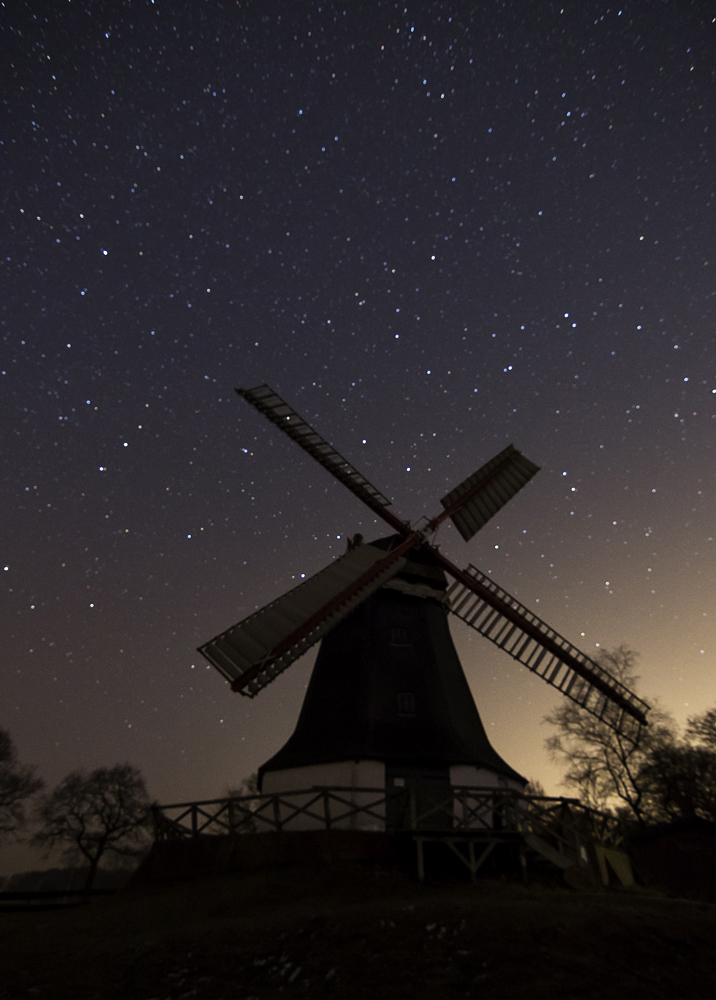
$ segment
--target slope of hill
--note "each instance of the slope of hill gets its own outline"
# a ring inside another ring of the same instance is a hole
[[[437,883],[421,886],[399,872],[357,866],[228,875],[196,882],[122,892],[64,913],[5,914],[0,921],[0,999],[9,1000],[30,995],[62,1000],[180,1000],[275,1000],[288,997],[361,997],[421,998],[475,997],[481,1000],[628,997],[632,1000],[712,999],[716,972],[716,906],[640,892],[579,893],[568,889],[531,887],[495,881],[480,881],[476,885]]]

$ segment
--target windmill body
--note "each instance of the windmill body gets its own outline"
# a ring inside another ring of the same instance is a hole
[[[611,728],[635,741],[646,722],[647,704],[473,565],[459,570],[430,539],[448,517],[466,542],[533,477],[539,469],[510,445],[440,500],[444,510],[417,529],[396,516],[382,494],[268,386],[236,391],[299,445],[393,529],[394,534],[365,545],[357,535],[344,554],[308,580],[200,647],[200,651],[236,690],[252,698],[316,643],[322,643],[296,727],[289,741],[259,769],[263,792],[287,792],[325,786],[344,788],[359,806],[361,791],[417,786],[438,790],[458,786],[523,789],[526,781],[495,752],[488,739],[450,635],[448,613],[455,615]],[[389,795],[387,812],[377,820],[383,827],[392,825]]]
[[[259,770],[263,792],[281,792],[324,786],[351,788],[397,788],[418,785],[436,790],[449,786],[513,787],[521,791],[526,781],[495,752],[487,737],[450,634],[446,575],[428,550],[411,553],[403,569],[356,608],[323,638],[295,731],[285,745]],[[400,543],[400,535],[371,542],[374,547],[387,551]]]

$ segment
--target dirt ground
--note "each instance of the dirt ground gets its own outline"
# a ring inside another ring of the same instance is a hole
[[[583,892],[484,880],[476,884],[436,883],[421,886],[400,872],[358,867],[227,875],[197,882],[122,892],[70,910],[0,914],[0,999],[27,997],[61,1000],[272,1000],[280,998],[446,998],[469,997],[481,1000],[580,1000],[628,997],[632,1000],[712,1000],[716,995],[716,905],[675,899],[648,892]]]

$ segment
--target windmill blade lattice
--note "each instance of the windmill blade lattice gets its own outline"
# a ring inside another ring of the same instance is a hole
[[[449,516],[466,542],[470,540],[540,469],[511,444],[441,499],[445,511],[430,523],[435,525]]]
[[[401,533],[407,534],[408,526],[387,509],[391,502],[328,442],[266,384],[248,390],[236,389],[237,393],[256,408],[300,446],[371,509]]]
[[[569,698],[615,730],[636,741],[641,725],[645,724],[649,706],[603,668],[588,657],[474,566],[470,565],[463,573],[477,583],[477,587],[489,592],[485,598],[456,578],[449,588],[448,597],[453,613]]]
[[[250,697],[254,696],[316,643],[365,599],[400,571],[406,563],[402,553],[413,544],[406,542],[387,555],[385,551],[368,544],[359,545],[301,584],[200,647],[199,652],[231,683],[232,688]]]

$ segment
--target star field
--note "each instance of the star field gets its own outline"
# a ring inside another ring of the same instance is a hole
[[[254,702],[232,694],[194,648],[342,553],[349,534],[385,535],[368,510],[237,397],[232,387],[269,383],[414,521],[437,512],[440,497],[511,441],[543,470],[467,547],[450,526],[437,539],[459,566],[472,561],[587,653],[623,643],[641,652],[641,695],[658,698],[681,720],[715,703],[714,439],[716,434],[716,307],[713,20],[699,3],[488,5],[176,2],[15,5],[4,24],[2,395],[4,691],[0,721],[50,784],[71,770],[129,760],[143,769],[153,795],[165,802],[214,797],[262,764],[291,733],[313,659],[310,654]],[[509,764],[557,793],[560,776],[545,756],[540,720],[560,696],[456,622],[455,639],[489,735]]]

